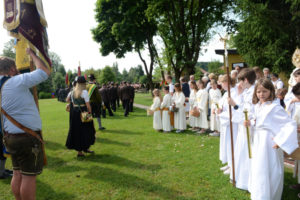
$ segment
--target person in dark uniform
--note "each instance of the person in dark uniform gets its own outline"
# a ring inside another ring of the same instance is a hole
[[[121,89],[121,96],[123,104],[124,110],[124,116],[127,117],[128,117],[129,111],[129,103],[131,98],[130,93],[130,89],[126,82],[124,82],[124,86]]]
[[[117,89],[117,97],[116,101],[117,107],[120,107],[120,88],[119,84],[116,83],[115,86]]]
[[[109,92],[107,88],[106,84],[103,84],[102,89],[101,87],[100,92],[102,99],[103,102],[105,107],[105,117],[106,115],[106,110],[108,110],[110,116],[114,116],[114,115],[110,107],[110,103]]]
[[[129,108],[129,112],[133,112],[133,107],[135,92],[135,90],[133,86],[129,84],[130,99]]]
[[[96,82],[95,76],[92,74],[91,74],[87,77],[89,78],[89,82],[87,86],[88,96],[89,94],[90,99],[90,103],[92,110],[92,114],[93,118],[96,118],[99,126],[99,130],[103,130],[106,128],[102,127],[101,120],[101,119],[102,101],[101,96],[97,87]]]
[[[116,112],[116,102],[118,94],[117,93],[117,89],[114,84],[113,82],[111,83],[110,94],[111,106],[113,111]]]

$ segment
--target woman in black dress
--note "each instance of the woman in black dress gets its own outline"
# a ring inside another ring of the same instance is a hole
[[[95,130],[94,126],[93,121],[83,123],[80,118],[81,112],[86,111],[91,112],[91,107],[89,101],[89,97],[88,93],[86,89],[86,79],[82,76],[77,76],[77,83],[73,91],[69,93],[67,98],[67,102],[71,102],[72,105],[70,111],[70,124],[69,131],[66,143],[66,147],[69,149],[73,149],[78,152],[77,157],[81,157],[85,156],[83,152],[90,153],[94,152],[89,150],[90,146],[94,144],[95,140]]]

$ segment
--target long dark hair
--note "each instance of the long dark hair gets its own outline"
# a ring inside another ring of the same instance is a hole
[[[270,91],[270,95],[267,100],[269,101],[273,101],[276,98],[274,85],[272,83],[269,79],[265,78],[261,78],[263,79],[259,79],[256,84],[255,87],[253,95],[252,103],[255,104],[256,104],[260,101],[259,100],[256,93],[257,91],[258,86],[261,86],[265,88]]]
[[[174,87],[178,89],[179,92],[183,91],[182,90],[180,83],[175,83]]]

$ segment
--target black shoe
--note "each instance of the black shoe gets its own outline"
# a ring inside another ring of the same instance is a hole
[[[90,150],[86,150],[83,152],[88,153],[94,154],[93,153],[95,152]]]
[[[97,130],[105,130],[105,127],[101,127]]]
[[[13,177],[11,176],[13,175],[6,172],[2,172],[4,173],[0,176],[0,179],[5,179]]]

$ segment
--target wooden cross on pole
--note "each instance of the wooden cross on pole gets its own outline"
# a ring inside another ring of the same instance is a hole
[[[228,34],[226,33],[227,34],[223,37],[220,36],[220,42],[221,40],[224,44],[224,63],[226,70],[227,74],[228,86],[228,98],[232,97],[231,96],[230,87],[231,89],[231,78],[229,73],[228,58],[227,44],[228,38]],[[235,180],[235,169],[234,154],[234,150],[233,135],[232,118],[232,112],[231,105],[229,105],[229,114],[230,126],[231,144],[232,162],[232,168],[233,178],[232,183],[235,188],[236,181]]]

